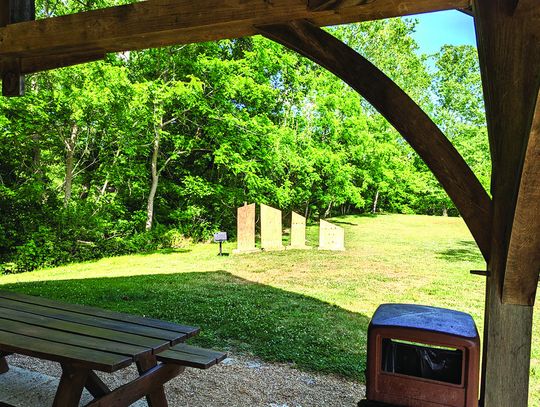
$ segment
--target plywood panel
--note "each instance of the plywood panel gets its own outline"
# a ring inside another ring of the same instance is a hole
[[[328,250],[341,251],[345,250],[345,236],[343,228],[323,220],[320,221],[319,244],[319,250]]]
[[[271,207],[263,204],[261,204],[261,248],[264,250],[283,250],[284,248],[282,241],[282,214],[280,210]]]
[[[233,252],[239,254],[241,253],[252,252],[256,250],[255,241],[255,212],[256,208],[254,203],[249,205],[245,205],[237,209],[237,249]]]
[[[306,245],[306,218],[302,216],[295,212],[292,212],[291,225],[291,233],[290,248],[295,249],[309,249],[312,248]]]

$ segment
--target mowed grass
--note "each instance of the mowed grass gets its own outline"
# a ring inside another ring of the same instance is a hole
[[[181,251],[120,257],[17,275],[0,276],[0,288],[200,326],[203,332],[192,342],[205,346],[248,353],[269,361],[287,362],[304,369],[340,374],[363,382],[365,365],[368,320],[379,304],[389,302],[403,302],[447,307],[471,313],[482,333],[483,319],[485,278],[469,274],[470,270],[485,269],[485,264],[469,232],[461,219],[436,217],[396,215],[352,216],[336,218],[331,221],[345,228],[347,252],[303,251],[289,251],[218,257],[216,244],[200,244]],[[540,319],[537,312],[534,318],[531,376],[531,405],[540,407]],[[310,225],[307,239],[316,247],[318,228]],[[231,253],[235,244],[225,244],[225,251]]]

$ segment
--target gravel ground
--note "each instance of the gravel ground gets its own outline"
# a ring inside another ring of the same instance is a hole
[[[351,381],[335,376],[302,372],[283,364],[271,364],[236,355],[232,355],[219,365],[205,371],[187,368],[185,373],[174,379],[165,386],[170,407],[210,407],[217,406],[237,407],[250,406],[281,407],[306,407],[311,406],[340,407],[355,406],[364,395],[365,387],[359,383]],[[14,355],[7,358],[10,364],[49,375],[59,377],[61,372],[59,365],[37,359]],[[137,375],[134,369],[126,369],[113,375],[99,375],[112,388],[117,387]]]

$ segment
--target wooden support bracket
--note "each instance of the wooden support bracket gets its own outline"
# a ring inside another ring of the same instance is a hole
[[[156,391],[161,392],[163,388],[163,384],[177,376],[184,371],[184,367],[171,364],[160,364],[141,374],[141,376],[131,382],[116,389],[104,396],[89,403],[86,407],[122,407],[133,403],[146,395],[155,394]],[[151,405],[156,406],[165,406],[168,404],[159,404],[159,402],[166,403],[166,399],[162,398],[157,404],[155,399]]]
[[[455,148],[438,127],[410,97],[379,69],[358,53],[336,38],[306,20],[285,24],[258,27],[260,33],[298,52],[324,67],[346,82],[378,110],[400,133],[425,162],[440,182],[462,215],[486,260],[490,258],[491,238],[490,233],[492,217],[491,199],[472,171]]]
[[[509,246],[504,277],[502,297],[503,303],[534,306],[540,271],[540,93],[537,99],[536,107],[524,162]]]

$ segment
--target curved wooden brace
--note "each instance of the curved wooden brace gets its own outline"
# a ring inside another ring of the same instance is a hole
[[[510,239],[503,285],[503,303],[534,306],[540,272],[540,218],[537,214],[540,214],[540,94],[538,94],[533,122],[524,161],[516,207]]]
[[[410,97],[379,69],[358,53],[336,38],[306,20],[286,24],[272,25],[257,28],[261,34],[303,55],[329,70],[348,84],[360,94],[389,121],[427,164],[455,204],[464,219],[486,260],[490,258],[492,210],[491,199],[472,171],[458,152],[437,126],[427,115]]]

